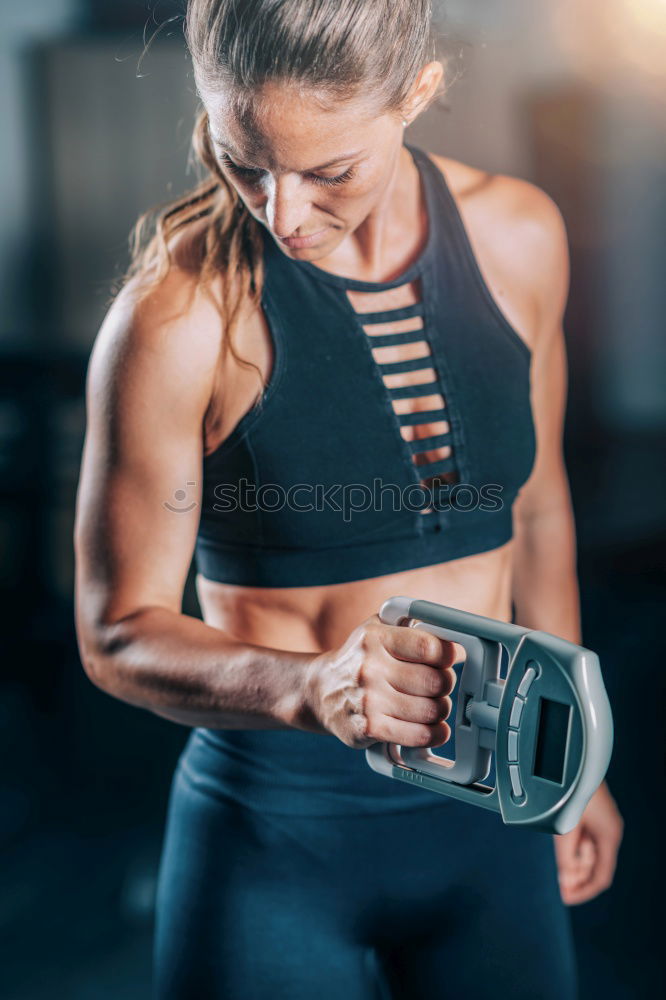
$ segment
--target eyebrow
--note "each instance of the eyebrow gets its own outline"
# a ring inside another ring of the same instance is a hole
[[[359,150],[342,155],[328,162],[312,168],[308,172],[324,169],[339,163],[353,158],[359,155],[362,151]],[[233,155],[235,159],[242,159],[230,145],[222,141],[211,134],[211,139],[214,145],[219,146],[227,150]]]

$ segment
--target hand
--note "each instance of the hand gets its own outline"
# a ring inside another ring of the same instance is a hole
[[[330,732],[353,749],[362,749],[378,741],[395,743],[410,747],[440,746],[449,739],[452,730],[445,721],[453,706],[449,696],[457,681],[452,666],[457,659],[458,645],[422,629],[384,624],[375,613],[355,629],[340,648],[317,655],[309,665],[306,681],[306,702],[316,730]]]
[[[617,854],[623,835],[624,823],[606,783],[604,781],[590,800],[577,826],[567,834],[554,836],[559,877],[560,891],[563,902],[568,905],[575,905],[588,901],[611,886],[615,869]]]

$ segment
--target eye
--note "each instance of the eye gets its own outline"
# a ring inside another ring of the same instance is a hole
[[[256,182],[261,172],[260,170],[251,168],[245,168],[237,165],[229,158],[227,154],[223,153],[221,155],[221,159],[229,171],[251,182]]]
[[[251,183],[256,183],[261,175],[262,171],[258,169],[241,167],[233,162],[226,153],[222,153],[221,156],[222,161],[229,171]],[[325,177],[314,174],[309,175],[314,183],[324,186],[333,186],[341,184],[351,179],[354,175],[354,168],[350,167],[341,174],[333,177]]]
[[[332,186],[344,183],[352,178],[355,172],[354,167],[350,167],[341,174],[333,177],[322,177],[318,175],[312,175],[313,180],[317,183],[324,185],[328,185]]]

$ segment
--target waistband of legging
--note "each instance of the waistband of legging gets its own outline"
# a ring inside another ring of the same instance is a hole
[[[208,795],[226,802],[232,801],[263,814],[310,816],[373,815],[448,807],[455,803],[452,799],[378,774],[369,767],[363,751],[351,749],[332,736],[291,731],[258,730],[246,731],[224,731],[199,728],[193,730],[178,761],[177,772],[190,786]]]

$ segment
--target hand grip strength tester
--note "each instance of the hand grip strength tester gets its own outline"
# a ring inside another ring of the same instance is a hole
[[[612,750],[613,720],[596,653],[547,633],[429,602],[394,596],[382,605],[379,616],[383,623],[421,628],[465,647],[466,657],[458,683],[458,698],[455,722],[455,762],[432,753],[428,748],[410,748],[395,744],[377,743],[366,749],[366,760],[376,772],[501,813],[503,822],[563,835],[577,824],[587,803],[605,776]],[[495,756],[496,785],[492,786],[481,783],[489,775],[492,752]],[[500,676],[503,645],[508,653],[507,677]]]

